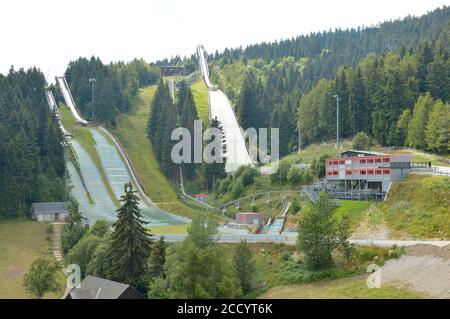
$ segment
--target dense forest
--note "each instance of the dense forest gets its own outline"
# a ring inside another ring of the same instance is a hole
[[[6,76],[0,75],[0,190],[0,218],[22,216],[28,213],[31,202],[42,202],[64,200],[66,195],[64,150],[62,144],[63,137],[49,108],[45,95],[46,80],[42,72],[34,68],[26,71],[22,70],[16,71],[12,68]]]
[[[186,137],[174,136],[175,140],[171,140],[172,133],[177,128],[184,128],[188,129],[191,139],[191,148],[189,154],[187,149],[182,150],[179,155],[183,157],[183,162],[179,164],[185,177],[190,178],[200,175],[204,177],[206,189],[211,188],[214,180],[225,175],[225,161],[222,163],[199,164],[194,162],[194,121],[199,119],[193,96],[190,88],[185,81],[180,81],[175,84],[174,100],[167,84],[161,78],[150,107],[151,110],[148,122],[147,133],[148,138],[152,145],[155,157],[163,174],[171,178],[178,176],[178,167],[171,158],[171,154],[173,146]],[[211,122],[211,127],[213,127],[221,129],[221,123],[215,119]],[[211,142],[204,140],[204,144]]]
[[[340,97],[340,132],[342,137],[351,137],[362,130],[384,145],[405,145],[442,153],[448,152],[449,129],[450,69],[449,51],[450,45],[450,7],[445,7],[418,18],[412,17],[383,23],[376,27],[340,30],[312,34],[278,42],[252,45],[244,49],[227,49],[221,54],[210,55],[213,79],[229,95],[235,106],[241,126],[245,129],[249,127],[280,127],[280,156],[298,149],[299,133],[301,147],[316,142],[334,138],[336,133],[336,103],[334,94]],[[426,111],[418,111],[424,102],[424,98],[429,102]],[[428,116],[435,118],[442,114],[438,123],[428,121]]]
[[[121,62],[105,65],[99,58],[91,57],[90,59],[80,58],[75,61],[70,62],[65,74],[68,83],[76,103],[85,118],[100,122],[113,124],[117,113],[129,110],[131,99],[136,96],[139,88],[148,85],[156,83],[159,78],[159,68],[152,64],[148,64],[142,59],[136,59],[128,63]],[[92,84],[88,79],[95,79],[93,105],[92,107]]]

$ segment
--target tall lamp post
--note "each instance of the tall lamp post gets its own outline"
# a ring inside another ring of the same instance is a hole
[[[336,141],[337,139],[336,145],[336,149],[339,149],[339,101],[341,100],[338,95],[337,95],[332,96],[336,99],[337,113],[336,126],[337,124]]]
[[[94,88],[96,79],[94,78],[89,78],[89,83],[91,83],[91,121],[93,121],[94,117]]]

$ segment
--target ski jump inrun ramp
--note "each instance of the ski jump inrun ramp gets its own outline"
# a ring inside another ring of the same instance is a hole
[[[80,209],[88,219],[88,222],[92,223],[99,219],[103,219],[113,223],[117,217],[117,202],[123,194],[123,184],[131,181],[138,192],[138,196],[141,200],[139,205],[144,220],[150,222],[152,226],[186,224],[190,223],[189,219],[174,214],[161,209],[146,195],[124,151],[118,141],[102,126],[97,127],[91,122],[89,127],[83,128],[89,132],[95,142],[95,148],[100,160],[100,168],[96,165],[91,157],[78,140],[76,136],[71,140],[71,144],[78,160],[79,170],[77,171],[72,163],[68,160],[68,169],[71,177],[72,193],[79,203]],[[58,83],[65,102],[74,117],[79,124],[86,126],[89,122],[82,118],[77,111],[76,105],[73,99],[68,85],[64,77],[58,77]],[[53,108],[57,106],[48,94],[49,105]],[[107,189],[108,183],[112,191],[112,195]],[[103,170],[106,181],[102,177]],[[91,201],[87,194],[90,194]]]
[[[216,118],[220,121],[224,131],[226,147],[226,166],[225,168],[226,172],[234,172],[241,166],[253,165],[252,161],[249,155],[242,132],[230,102],[224,93],[218,89],[211,83],[205,50],[203,46],[199,45],[197,48],[197,53],[199,60],[199,64],[203,78],[208,89],[209,111],[210,120]]]

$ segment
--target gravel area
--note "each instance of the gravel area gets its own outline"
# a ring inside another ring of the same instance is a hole
[[[430,245],[415,245],[407,248],[405,254],[400,258],[387,261],[381,270],[381,276],[382,284],[387,283],[401,286],[405,286],[409,288],[426,294],[434,298],[450,298],[450,245],[441,248]]]

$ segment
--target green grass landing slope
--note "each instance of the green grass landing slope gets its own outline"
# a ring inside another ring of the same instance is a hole
[[[153,153],[152,147],[148,140],[146,131],[150,110],[150,104],[156,89],[155,85],[146,88],[140,89],[139,93],[132,103],[132,107],[131,111],[118,117],[116,127],[110,130],[118,139],[125,149],[138,175],[141,179],[146,191],[151,199],[161,208],[184,216],[192,217],[197,211],[189,207],[177,198],[176,190],[160,171],[156,160]]]
[[[199,117],[205,124],[209,123],[209,117],[208,94],[208,90],[202,78],[193,83],[190,87],[193,95],[194,101],[196,105],[197,111]]]

